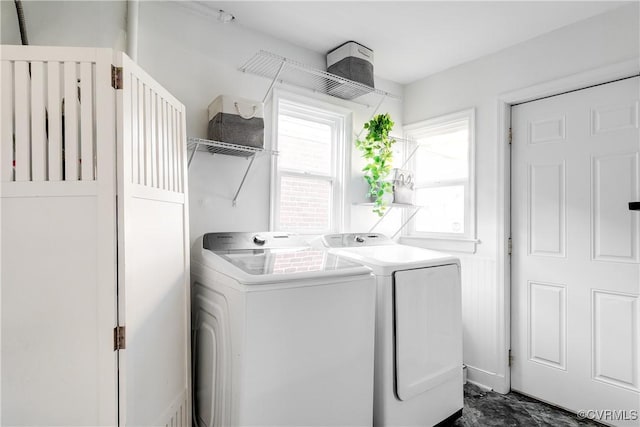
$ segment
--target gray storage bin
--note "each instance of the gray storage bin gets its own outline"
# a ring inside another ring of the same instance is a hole
[[[216,141],[259,148],[264,148],[264,130],[263,107],[262,103],[249,100],[221,95],[216,98],[209,106],[208,111],[209,116],[208,131],[208,139]]]
[[[327,54],[327,70],[328,72],[353,81],[358,82],[374,88],[373,52],[371,49],[352,41],[343,44],[334,49]]]

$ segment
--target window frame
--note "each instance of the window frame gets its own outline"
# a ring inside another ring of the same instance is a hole
[[[331,160],[331,174],[327,175],[319,173],[290,169],[279,168],[279,156],[272,156],[271,173],[270,224],[270,231],[280,231],[280,214],[279,210],[280,198],[280,184],[283,176],[310,178],[329,181],[332,194],[330,208],[329,228],[325,230],[284,230],[289,232],[307,235],[312,235],[341,232],[348,222],[346,205],[348,194],[346,187],[350,162],[349,150],[350,145],[348,137],[352,131],[352,111],[345,108],[303,95],[276,90],[273,95],[272,104],[272,149],[278,151],[279,118],[282,113],[296,118],[309,119],[314,122],[330,125],[333,145]]]
[[[456,185],[463,185],[465,190],[464,213],[464,233],[432,232],[416,231],[416,218],[411,219],[403,231],[403,237],[441,242],[439,249],[468,251],[475,252],[476,236],[476,216],[477,206],[476,201],[475,134],[475,107],[439,116],[404,126],[404,134],[407,139],[415,141],[421,138],[438,135],[457,128],[456,122],[466,119],[468,123],[468,148],[467,152],[468,172],[468,179],[451,179],[417,185],[416,190],[423,188],[438,188]],[[409,163],[411,170],[416,170],[417,155],[413,155]],[[455,243],[471,243],[472,247],[466,250]],[[405,148],[408,151],[418,148],[414,146]],[[410,213],[405,213],[407,221]]]

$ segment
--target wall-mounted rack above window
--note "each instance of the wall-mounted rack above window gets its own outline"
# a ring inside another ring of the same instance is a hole
[[[189,137],[188,140],[187,149],[190,152],[188,160],[188,167],[190,167],[192,161],[197,151],[209,152],[211,154],[225,155],[229,156],[242,157],[249,160],[248,164],[242,179],[232,201],[232,205],[236,206],[237,199],[244,184],[247,176],[251,168],[256,157],[262,154],[278,155],[278,151],[267,150],[260,148],[227,143],[198,138]]]
[[[311,67],[307,65],[272,53],[261,50],[256,54],[240,68],[240,71],[268,78],[273,80],[265,95],[263,102],[267,100],[277,82],[294,86],[363,104],[369,106],[376,102],[369,103],[370,97],[378,97],[378,107],[385,98],[400,100],[400,96],[384,91]]]

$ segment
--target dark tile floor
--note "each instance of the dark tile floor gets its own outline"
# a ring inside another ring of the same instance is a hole
[[[590,420],[579,420],[576,415],[512,391],[505,395],[490,391],[486,391],[475,385],[468,383],[464,389],[464,402],[463,415],[453,425],[457,427],[497,426],[504,427],[510,426],[541,427],[603,426]]]

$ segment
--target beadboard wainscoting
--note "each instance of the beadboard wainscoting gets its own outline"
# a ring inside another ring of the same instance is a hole
[[[505,372],[503,370],[500,357],[504,347],[504,323],[502,319],[504,312],[502,305],[502,290],[498,288],[496,277],[497,266],[496,261],[492,259],[458,254],[461,260],[462,274],[463,357],[464,362],[468,368],[468,379],[498,390],[503,388]]]

